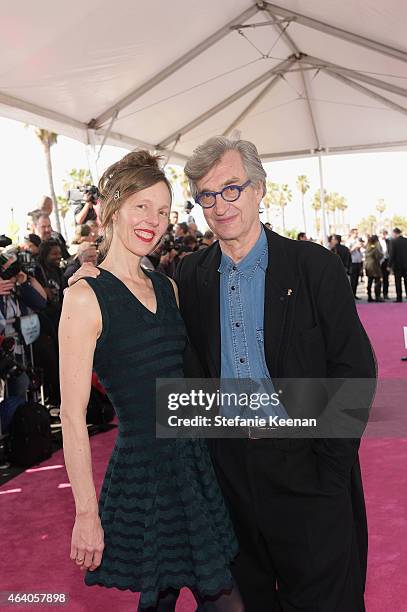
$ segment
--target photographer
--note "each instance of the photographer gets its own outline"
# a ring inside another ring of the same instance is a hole
[[[36,268],[36,278],[45,290],[49,304],[59,306],[62,304],[64,284],[63,279],[63,271],[60,266],[62,256],[60,244],[52,238],[41,243],[38,256],[38,264]]]
[[[42,241],[46,241],[52,239],[56,241],[60,247],[61,251],[61,255],[64,260],[69,260],[71,256],[67,248],[66,242],[63,236],[57,232],[55,232],[52,228],[50,217],[45,213],[40,212],[38,215],[35,210],[31,213],[31,217],[33,220],[33,224],[34,232]]]
[[[0,334],[6,338],[10,338],[15,341],[8,344],[7,356],[13,360],[19,366],[24,366],[24,345],[21,335],[17,331],[19,318],[28,314],[32,311],[36,312],[40,311],[46,307],[46,294],[44,290],[35,278],[27,275],[22,268],[17,255],[8,253],[0,255]],[[11,377],[8,381],[8,395],[25,397],[29,384],[29,379],[25,371],[21,369],[20,373]]]
[[[74,212],[75,218],[75,222],[78,226],[86,223],[89,221],[98,221],[98,216],[95,207],[97,205],[98,197],[99,193],[97,187],[93,186],[86,186],[84,189],[84,193],[83,198],[81,203],[77,205]]]

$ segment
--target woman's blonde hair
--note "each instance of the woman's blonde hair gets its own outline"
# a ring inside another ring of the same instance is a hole
[[[146,150],[140,150],[129,153],[119,161],[111,165],[103,174],[99,181],[99,187],[101,207],[100,219],[103,227],[103,240],[100,246],[101,257],[106,257],[113,238],[113,216],[121,207],[128,197],[160,182],[164,182],[168,189],[172,202],[172,186],[160,165],[162,158],[157,155],[152,155]]]

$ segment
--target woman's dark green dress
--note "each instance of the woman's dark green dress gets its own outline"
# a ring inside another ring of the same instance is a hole
[[[230,520],[215,476],[205,439],[155,439],[155,378],[183,377],[183,355],[186,339],[185,327],[177,306],[173,289],[169,279],[157,272],[146,272],[154,286],[157,302],[156,314],[149,311],[115,275],[101,268],[99,277],[86,279],[96,294],[102,314],[103,331],[97,342],[94,358],[94,368],[116,411],[119,423],[118,436],[108,465],[99,500],[99,510],[105,541],[102,563],[96,570],[85,573],[85,583],[142,592],[141,605],[145,607],[155,605],[159,592],[169,587],[178,588],[185,586],[204,594],[215,594],[232,583],[229,565],[237,553],[237,545]]]

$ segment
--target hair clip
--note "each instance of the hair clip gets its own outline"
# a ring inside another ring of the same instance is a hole
[[[114,200],[118,200],[120,197],[120,191],[118,190],[116,190],[114,194]]]

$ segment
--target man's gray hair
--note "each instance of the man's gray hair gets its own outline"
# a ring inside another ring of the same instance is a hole
[[[184,171],[189,181],[190,190],[193,198],[197,195],[198,191],[196,184],[221,158],[227,151],[237,151],[240,153],[242,160],[248,179],[255,185],[261,184],[263,188],[263,197],[266,193],[266,174],[259,156],[256,146],[251,142],[244,140],[232,140],[223,136],[216,136],[209,139],[201,145],[196,148],[185,166]]]

